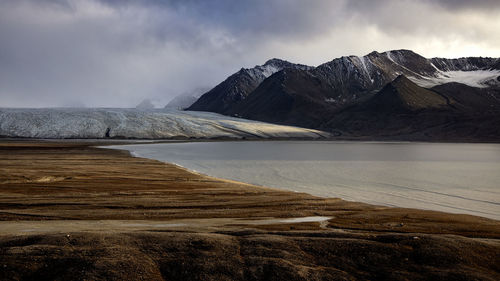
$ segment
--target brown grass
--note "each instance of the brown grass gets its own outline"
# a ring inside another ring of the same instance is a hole
[[[498,221],[473,216],[409,209],[380,207],[337,199],[326,199],[304,194],[254,186],[198,175],[173,165],[151,160],[131,157],[127,152],[90,147],[86,143],[4,142],[0,146],[0,280],[88,279],[169,280],[334,280],[358,279],[405,280],[427,279],[500,280],[498,261],[500,257],[500,225]],[[325,215],[332,218],[326,223],[264,223],[267,219]]]

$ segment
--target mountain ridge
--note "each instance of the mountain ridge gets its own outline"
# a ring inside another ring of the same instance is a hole
[[[247,90],[244,96],[223,108],[216,108],[214,112],[255,120],[332,131],[352,131],[334,120],[339,120],[338,114],[346,114],[345,108],[364,109],[371,113],[365,102],[380,94],[379,100],[385,100],[377,106],[381,108],[390,103],[405,103],[407,107],[395,106],[398,111],[419,115],[422,110],[428,115],[436,115],[437,111],[441,112],[438,117],[446,119],[465,118],[469,128],[480,116],[490,115],[491,120],[500,115],[497,111],[500,103],[500,74],[498,58],[471,57],[454,59],[434,58],[428,59],[410,50],[401,49],[383,52],[372,52],[364,56],[343,56],[314,67],[288,67],[286,65]],[[213,107],[203,107],[217,99],[217,92],[223,97],[226,93],[218,91],[216,87],[203,96],[187,110],[214,111]],[[389,118],[400,118],[393,114],[386,114],[383,122],[394,123]],[[374,133],[366,128],[365,134],[356,129],[356,134],[369,136]],[[440,126],[444,124],[425,121],[421,124]],[[358,118],[359,114],[347,114],[354,118]],[[427,129],[417,125],[419,131]],[[469,97],[466,92],[473,92]],[[385,87],[392,87],[392,91]],[[392,131],[387,135],[394,135]]]
[[[271,74],[287,68],[292,68],[310,72],[330,86],[329,94],[326,98],[338,103],[342,106],[357,100],[361,96],[375,93],[398,76],[402,74],[420,86],[430,87],[462,79],[457,73],[449,73],[455,71],[475,71],[479,70],[486,71],[471,81],[460,81],[473,86],[489,86],[488,83],[500,86],[500,60],[496,58],[473,57],[453,59],[435,58],[428,59],[410,50],[400,49],[380,53],[375,51],[361,57],[357,56],[344,56],[319,65],[314,67],[296,64],[277,59],[268,60],[264,65],[248,69],[242,69],[203,95],[187,110],[202,111],[209,111],[224,114],[237,114],[232,107],[244,101],[265,79],[269,79],[272,75],[266,77],[259,75],[269,63],[280,62],[279,67],[274,68]],[[244,77],[252,73],[255,78],[249,79]],[[235,89],[226,89],[229,84]]]

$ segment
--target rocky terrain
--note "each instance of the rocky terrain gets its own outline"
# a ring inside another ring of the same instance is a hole
[[[26,109],[0,109],[0,136],[15,138],[50,138],[54,139],[65,138],[125,138],[148,139],[195,138],[233,138],[237,139],[246,138],[328,138],[329,134],[320,131],[295,127],[278,125],[229,117],[213,113],[187,112],[175,110],[129,109],[86,109],[82,108]]]
[[[500,76],[499,59],[475,57],[456,59],[434,58],[428,59],[408,50],[397,50],[382,53],[374,52],[362,57],[352,56],[338,58],[314,68],[287,67],[262,80],[257,86],[248,88],[245,93],[232,103],[221,106],[221,102],[231,97],[231,93],[221,89],[230,79],[225,81],[204,95],[187,110],[196,110],[211,111],[251,119],[310,128],[318,128],[346,136],[355,137],[359,136],[370,137],[386,135],[393,137],[407,137],[400,135],[401,131],[390,124],[378,131],[344,126],[336,121],[345,118],[340,113],[353,106],[358,110],[367,107],[359,105],[383,92],[384,87],[391,83],[397,83],[396,79],[402,75],[422,89],[414,93],[429,93],[424,89],[431,90],[446,99],[460,95],[459,106],[449,104],[439,109],[447,111],[448,122],[426,123],[429,127],[421,126],[417,131],[413,129],[412,134],[419,139],[435,140],[456,138],[461,139],[480,140],[484,137],[491,138],[480,134],[470,134],[470,130],[461,131],[460,127],[479,126],[483,119],[500,118]],[[447,132],[447,127],[441,127],[443,134],[426,135],[423,131],[443,124],[452,126],[456,129]],[[366,120],[365,117],[371,113],[366,111],[363,115],[350,115],[351,123],[379,122],[380,120]],[[392,114],[385,122],[403,124],[406,120],[398,119],[400,115]],[[396,100],[391,102],[386,95],[379,99],[391,103],[397,102],[398,95],[392,95]],[[425,111],[438,109],[433,106],[426,108],[422,102],[419,109]],[[488,106],[488,113],[482,115],[484,106]],[[411,114],[418,115],[422,113],[414,109]],[[489,122],[480,126],[485,127],[495,122]],[[495,133],[494,139],[500,139],[500,135]],[[494,127],[488,127],[488,131],[494,131]],[[361,126],[370,129],[369,124]]]

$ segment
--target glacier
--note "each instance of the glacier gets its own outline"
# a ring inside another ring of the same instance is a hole
[[[422,87],[430,88],[439,85],[452,82],[456,82],[464,84],[472,87],[481,88],[486,88],[492,86],[500,85],[500,81],[498,79],[500,76],[500,70],[496,70],[488,69],[490,70],[451,71],[439,71],[435,77],[424,77],[408,76],[408,78],[418,85]]]
[[[141,110],[135,109],[111,108],[42,108],[38,109],[6,108],[0,108],[0,136],[5,137],[61,139],[65,138],[80,139],[123,138],[148,139],[197,138],[232,138],[236,139],[249,138],[329,138],[329,134],[321,131],[290,126],[285,126],[225,116],[219,114],[206,112],[181,111],[172,109]]]

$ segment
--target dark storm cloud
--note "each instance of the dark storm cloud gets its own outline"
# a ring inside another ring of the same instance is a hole
[[[272,57],[279,57],[297,62],[315,65],[338,56],[351,54],[362,55],[374,50],[382,51],[390,49],[410,48],[426,56],[500,55],[500,39],[498,33],[500,11],[497,1],[407,0],[327,0],[273,0],[236,1],[232,0],[167,0],[163,1],[143,0],[0,0],[0,106],[52,106],[85,104],[89,106],[133,106],[146,97],[163,105],[176,94],[214,85],[239,68],[260,64]]]

